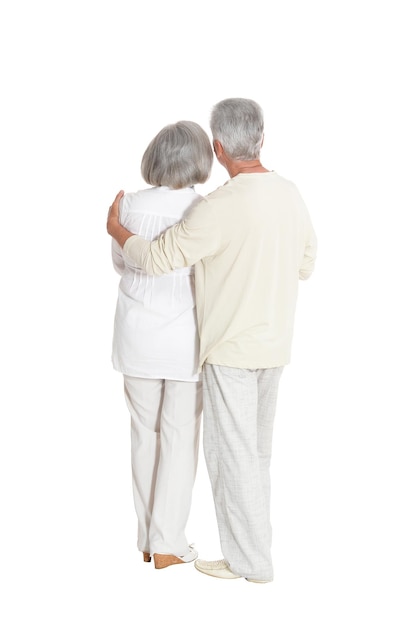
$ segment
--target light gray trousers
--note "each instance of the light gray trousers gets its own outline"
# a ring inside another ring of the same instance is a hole
[[[270,518],[270,466],[273,430],[279,381],[284,367],[252,370],[205,364],[203,370],[203,443],[206,462],[211,483],[223,556],[228,562],[231,570],[242,577],[268,581],[273,580],[273,567],[271,554],[272,532]]]

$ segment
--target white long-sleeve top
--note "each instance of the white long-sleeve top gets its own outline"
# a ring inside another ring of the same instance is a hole
[[[295,184],[273,172],[239,174],[207,196],[193,209],[185,219],[151,242],[137,236],[128,238],[123,249],[132,264],[144,269],[149,275],[159,275],[177,268],[195,265],[197,315],[200,335],[200,367],[205,363],[252,369],[276,367],[289,363],[290,357],[299,280],[307,279],[314,270],[317,240],[307,209]]]
[[[137,377],[191,381],[199,380],[198,365],[199,344],[196,321],[194,275],[194,267],[179,269],[162,276],[149,276],[134,265],[113,239],[112,246],[112,256],[114,268],[121,276],[115,315],[112,354],[113,367],[124,374]],[[149,241],[185,217],[190,208],[202,198],[191,188],[173,190],[166,187],[153,187],[133,193],[126,193],[120,204],[120,221],[125,227]]]

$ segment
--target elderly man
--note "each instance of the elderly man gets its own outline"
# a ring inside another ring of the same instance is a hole
[[[122,228],[118,219],[118,203],[124,192],[119,192],[109,211],[107,229],[133,263],[150,275],[169,274],[173,269],[195,265],[196,306],[200,339],[200,365],[203,375],[203,447],[213,493],[223,559],[215,561],[195,560],[195,567],[204,574],[227,579],[242,577],[251,582],[268,582],[274,580],[271,550],[272,534],[270,518],[270,465],[273,429],[279,380],[285,364],[289,364],[299,280],[307,279],[313,271],[316,257],[316,236],[306,207],[295,185],[261,164],[260,155],[264,134],[264,122],[262,108],[251,99],[230,98],[217,103],[212,109],[210,123],[215,156],[231,177],[226,183],[205,197],[184,220],[170,228],[151,243]]]

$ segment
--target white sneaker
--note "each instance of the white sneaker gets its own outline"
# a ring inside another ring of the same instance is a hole
[[[197,570],[203,573],[214,577],[226,579],[232,579],[241,578],[241,576],[233,573],[229,567],[227,561],[223,559],[222,560],[210,561],[196,560],[194,565]]]

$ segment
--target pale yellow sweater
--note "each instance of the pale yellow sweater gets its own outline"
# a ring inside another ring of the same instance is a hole
[[[152,275],[168,273],[175,268],[195,265],[196,304],[200,339],[200,368],[204,362],[232,367],[253,369],[277,367],[289,363],[299,279],[307,279],[313,271],[316,255],[316,236],[306,207],[295,185],[274,172],[239,174],[207,196],[192,210],[186,219],[170,228],[152,243],[134,235],[127,240],[123,248],[134,264]]]

